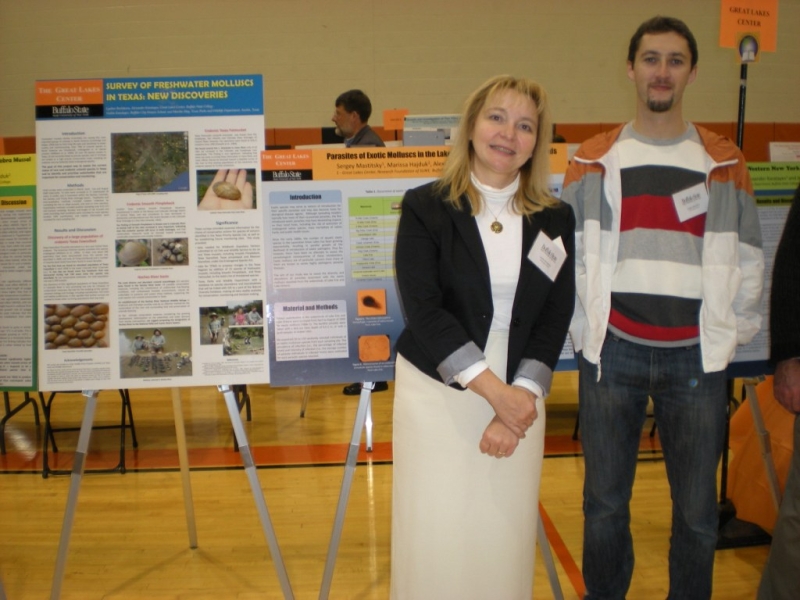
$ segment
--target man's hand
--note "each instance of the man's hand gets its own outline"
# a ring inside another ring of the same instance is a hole
[[[800,414],[800,359],[796,358],[791,358],[778,363],[774,375],[774,395],[777,401],[788,410],[795,414]]]

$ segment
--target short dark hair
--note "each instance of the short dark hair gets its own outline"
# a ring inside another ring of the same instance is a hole
[[[369,97],[362,91],[358,89],[354,89],[342,93],[337,98],[335,104],[336,107],[342,106],[347,112],[356,112],[363,123],[367,123],[372,113],[372,107]]]
[[[686,39],[691,53],[691,66],[694,67],[697,63],[699,58],[697,44],[694,36],[686,24],[682,21],[676,18],[661,16],[656,16],[642,23],[631,38],[628,51],[628,61],[633,65],[642,37],[646,34],[654,34],[674,32]]]

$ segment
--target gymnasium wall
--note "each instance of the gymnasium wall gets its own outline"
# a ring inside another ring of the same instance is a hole
[[[24,0],[0,0],[0,136],[29,142],[34,133],[34,81],[40,79],[261,73],[265,83],[265,126],[270,144],[315,143],[320,127],[329,126],[336,95],[355,86],[369,93],[375,109],[371,124],[381,127],[383,109],[403,107],[416,114],[458,112],[466,95],[489,76],[505,72],[537,78],[549,92],[555,120],[570,142],[589,131],[631,119],[634,108],[633,89],[625,74],[626,44],[640,22],[658,13],[682,17],[694,31],[700,48],[699,75],[685,96],[685,117],[731,130],[737,121],[740,77],[734,50],[718,48],[719,0],[373,0]],[[762,54],[761,61],[749,67],[746,110],[748,126],[755,126],[760,154],[763,139],[796,139],[800,117],[800,0],[779,0],[778,52]]]

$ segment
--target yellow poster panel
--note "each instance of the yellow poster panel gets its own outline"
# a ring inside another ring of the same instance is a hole
[[[22,154],[18,155],[0,155],[0,187],[19,186],[27,186],[36,185],[36,166],[34,154]]]

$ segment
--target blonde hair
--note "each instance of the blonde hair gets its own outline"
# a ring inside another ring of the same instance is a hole
[[[549,149],[552,138],[552,123],[546,93],[540,85],[528,78],[518,78],[508,75],[501,75],[489,79],[467,98],[460,122],[458,133],[443,168],[442,176],[436,183],[436,190],[446,195],[445,201],[461,210],[461,196],[467,196],[473,216],[482,210],[481,196],[471,181],[471,167],[474,151],[470,138],[480,114],[489,100],[497,94],[512,90],[531,99],[535,105],[538,117],[537,138],[532,157],[520,167],[520,183],[512,204],[514,211],[518,214],[529,216],[545,208],[556,205],[559,201],[550,194],[548,185],[549,173]]]

